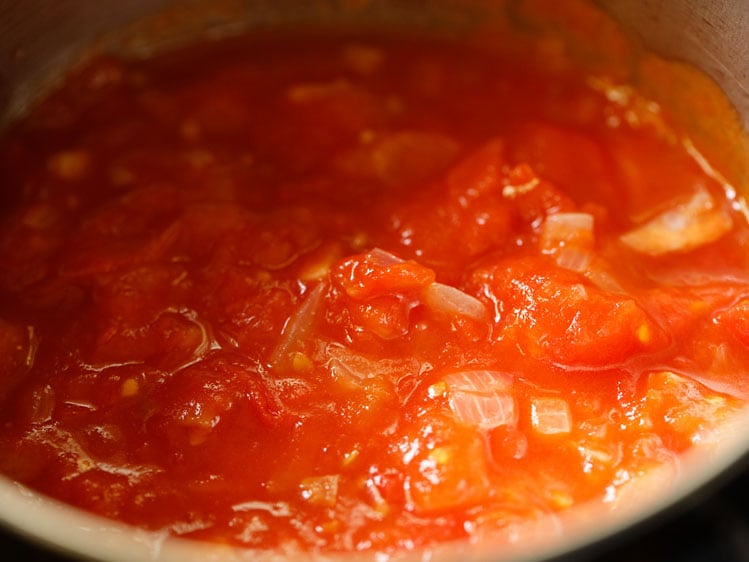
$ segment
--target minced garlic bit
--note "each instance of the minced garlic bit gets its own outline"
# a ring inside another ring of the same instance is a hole
[[[352,248],[359,251],[365,249],[369,243],[369,237],[366,232],[360,231],[353,235],[349,242]]]
[[[59,217],[59,212],[54,206],[47,204],[38,204],[30,207],[23,217],[23,222],[25,226],[37,230],[42,230],[50,228],[55,225]]]
[[[587,81],[588,85],[594,90],[604,95],[608,101],[620,106],[626,106],[630,104],[635,93],[632,87],[627,85],[615,84],[611,79],[600,77],[590,77]]]
[[[641,343],[646,344],[650,342],[652,338],[652,333],[650,328],[647,324],[643,324],[638,327],[636,333],[636,337]]]
[[[520,164],[511,170],[509,176],[507,185],[504,186],[502,192],[503,197],[511,200],[530,192],[540,184],[540,180],[528,164]]]
[[[328,274],[332,265],[342,257],[342,250],[338,244],[329,244],[323,246],[309,256],[304,262],[299,273],[299,278],[303,281],[307,282],[320,280]]]
[[[333,534],[339,531],[341,524],[339,520],[333,519],[320,524],[315,526],[315,531],[319,534]]]
[[[312,369],[314,365],[311,359],[305,354],[301,352],[295,352],[292,356],[292,367],[294,371],[300,372],[304,372],[308,371]]]
[[[139,384],[137,380],[132,378],[129,378],[124,381],[121,386],[121,395],[124,397],[131,397],[135,395],[139,392]]]
[[[558,509],[565,509],[570,507],[574,504],[574,499],[571,494],[565,491],[561,490],[552,490],[549,498],[553,506]]]
[[[343,456],[343,461],[342,463],[343,467],[347,467],[353,464],[360,455],[360,451],[357,449],[353,449],[347,452]]]
[[[200,125],[195,121],[191,119],[185,119],[180,125],[179,129],[179,133],[181,138],[186,141],[193,142],[200,140],[202,133]]]
[[[344,47],[342,54],[343,59],[347,66],[355,72],[362,75],[369,75],[373,74],[379,70],[384,62],[385,58],[384,52],[380,49],[369,45],[351,44]]]
[[[341,93],[351,89],[352,85],[347,79],[338,79],[327,82],[320,82],[300,83],[292,86],[287,90],[286,95],[287,99],[293,103],[303,103],[321,100]]]
[[[89,153],[83,149],[73,149],[58,152],[51,156],[47,163],[48,170],[54,175],[60,179],[68,181],[75,181],[80,180],[88,173],[91,163],[91,158]]]
[[[314,505],[329,507],[333,507],[337,502],[339,479],[339,475],[325,475],[321,476],[316,476],[303,479],[300,484],[301,495],[303,499]]]
[[[451,451],[449,447],[436,447],[429,452],[428,456],[430,460],[434,462],[436,466],[440,466],[447,465],[451,460],[452,456]]]
[[[374,131],[370,129],[363,129],[359,134],[359,142],[362,144],[368,144],[372,143],[375,139],[376,135]]]
[[[109,173],[109,178],[112,185],[117,186],[124,186],[132,184],[135,182],[137,178],[134,172],[125,167],[119,166],[114,166]]]
[[[27,328],[28,344],[27,351],[25,359],[25,364],[28,368],[32,368],[34,365],[39,345],[39,339],[37,334],[33,325],[28,325]]]
[[[446,395],[448,389],[447,385],[444,381],[440,381],[433,384],[428,387],[427,391],[429,398],[435,398]]]

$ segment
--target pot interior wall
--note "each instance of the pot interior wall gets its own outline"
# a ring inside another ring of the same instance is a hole
[[[749,14],[740,0],[717,3],[701,0],[694,2],[646,0],[596,0],[602,9],[612,15],[636,41],[626,48],[611,20],[601,16],[588,0],[572,0],[560,5],[533,0],[401,0],[393,3],[370,0],[317,0],[302,3],[294,0],[146,0],[89,2],[32,0],[21,2],[0,0],[0,125],[22,113],[73,62],[91,50],[112,49],[138,56],[177,45],[198,37],[212,37],[238,33],[251,28],[275,26],[340,26],[481,37],[483,42],[505,36],[557,36],[569,45],[573,55],[594,72],[612,72],[621,80],[634,83],[650,97],[674,108],[688,134],[718,170],[743,192],[749,191],[749,173],[746,161],[749,148],[743,132],[749,128],[749,58],[742,55],[747,52]],[[664,64],[662,59],[643,54],[640,44],[667,58],[701,68],[710,79],[684,64]]]

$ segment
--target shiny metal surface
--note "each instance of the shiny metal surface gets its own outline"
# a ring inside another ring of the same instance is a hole
[[[636,0],[600,0],[599,4],[610,13],[628,30],[643,41],[648,48],[669,59],[682,60],[699,68],[716,81],[742,116],[745,130],[749,128],[749,4],[742,0],[734,1],[692,0],[688,1]]]
[[[130,0],[126,2],[86,0],[25,0],[21,2],[10,0],[0,0],[0,117],[22,112],[29,102],[37,97],[42,85],[57,77],[89,44],[102,34],[134,20],[155,9],[160,9],[169,3],[165,0]]]
[[[72,0],[0,0],[0,115],[15,114],[39,91],[39,86],[54,75],[99,36],[166,7],[191,8],[195,6],[217,5],[222,8],[201,26],[216,30],[293,21],[302,22],[354,18],[361,24],[372,26],[385,24],[404,28],[471,25],[484,3],[479,0],[421,1],[409,0],[393,3],[364,0],[330,0],[322,2],[296,2],[288,0],[244,0],[209,2],[197,0],[136,0],[120,1]],[[598,0],[598,4],[657,54],[691,63],[703,70],[717,82],[742,115],[745,127],[749,126],[749,34],[749,11],[742,0],[714,2],[710,0],[681,1],[637,0]],[[151,37],[152,42],[167,38]]]

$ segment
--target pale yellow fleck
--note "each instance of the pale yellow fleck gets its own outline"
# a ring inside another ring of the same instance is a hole
[[[135,395],[139,392],[139,384],[137,380],[132,378],[129,378],[124,381],[121,386],[121,395],[124,397],[131,397]]]
[[[648,415],[643,415],[638,417],[637,422],[637,426],[642,429],[651,430],[654,426],[652,419]]]
[[[307,282],[319,280],[327,276],[333,264],[342,257],[342,252],[339,244],[326,244],[319,248],[305,259],[302,263],[299,275],[300,279]]]
[[[650,328],[647,324],[643,324],[638,327],[636,334],[637,339],[642,343],[645,344],[649,343],[652,339],[652,332]]]
[[[171,285],[176,287],[181,285],[183,281],[185,281],[188,277],[188,272],[186,271],[182,271],[176,278],[172,280]]]
[[[188,119],[183,121],[180,125],[179,131],[180,137],[184,140],[192,142],[198,141],[201,138],[202,132],[200,125],[193,120]]]
[[[211,152],[204,150],[193,150],[184,155],[186,160],[194,169],[203,169],[215,162],[215,157]]]
[[[363,486],[369,494],[372,500],[372,504],[375,511],[385,517],[390,511],[389,505],[380,492],[378,488],[370,478],[363,482]]]
[[[447,385],[444,381],[440,381],[433,384],[428,387],[427,393],[430,398],[436,398],[445,395],[448,389]]]
[[[110,181],[112,185],[119,186],[123,186],[131,184],[136,180],[135,174],[130,170],[124,167],[120,166],[116,166],[111,169],[110,174]]]
[[[521,195],[528,193],[540,185],[540,180],[535,177],[524,183],[516,185],[507,185],[503,187],[502,196],[508,199],[514,199]]]
[[[193,429],[189,434],[189,444],[192,446],[196,446],[202,444],[206,441],[210,431],[202,427]]]
[[[344,79],[339,79],[328,82],[310,83],[302,83],[291,86],[286,92],[286,96],[289,101],[293,103],[303,103],[322,100],[337,95],[350,89],[351,85],[350,82]]]
[[[391,511],[390,505],[384,500],[374,503],[374,508],[377,513],[383,516],[389,515]]]
[[[383,51],[375,47],[366,45],[352,44],[345,47],[342,54],[344,62],[355,72],[364,75],[370,75],[378,71],[381,67],[385,58]]]
[[[52,227],[57,222],[58,214],[54,207],[49,205],[39,204],[29,208],[23,218],[24,225],[30,228],[41,230]]]
[[[357,448],[352,450],[344,454],[342,463],[343,467],[348,467],[352,465],[356,460],[359,456],[360,452]]]
[[[255,275],[255,280],[259,282],[267,282],[272,280],[272,276],[268,271],[264,270],[259,270]]]
[[[448,464],[451,460],[451,455],[449,450],[445,447],[438,447],[429,452],[429,458],[434,461],[438,465],[444,465]]]
[[[88,173],[91,163],[91,159],[90,155],[86,150],[80,149],[59,151],[50,157],[47,164],[48,170],[54,175],[60,179],[68,181],[76,181],[81,179]]]
[[[327,275],[330,269],[331,264],[325,259],[304,266],[300,272],[299,278],[304,281],[313,281],[321,279]]]
[[[303,479],[300,484],[301,493],[301,497],[313,505],[332,507],[337,503],[339,475],[326,475],[322,476],[316,476]]]
[[[359,134],[359,140],[361,144],[369,144],[373,142],[376,136],[374,132],[370,129],[364,129]]]
[[[362,250],[368,246],[369,240],[368,236],[365,232],[361,232],[361,231],[354,234],[350,241],[351,247],[355,250]]]
[[[404,105],[401,99],[395,96],[391,96],[386,99],[385,107],[390,113],[397,114],[402,112],[404,108]]]
[[[690,313],[695,314],[699,314],[705,312],[709,308],[707,302],[700,300],[696,300],[689,303],[688,307]]]
[[[295,352],[292,357],[292,367],[294,371],[301,372],[306,372],[311,370],[314,365],[312,361],[306,354],[299,352]]]
[[[319,534],[333,534],[337,533],[340,529],[340,521],[333,519],[335,520],[330,520],[316,526],[315,531]]]
[[[560,490],[553,490],[550,494],[550,500],[553,506],[558,509],[565,509],[570,507],[573,505],[574,501],[573,497],[567,492]]]

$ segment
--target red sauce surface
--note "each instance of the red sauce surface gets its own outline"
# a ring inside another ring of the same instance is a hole
[[[715,442],[749,394],[749,258],[746,220],[728,188],[672,126],[665,112],[627,87],[586,76],[547,57],[510,61],[464,46],[426,41],[313,37],[231,41],[141,61],[101,58],[78,70],[7,132],[0,146],[0,174],[6,210],[0,234],[0,472],[43,492],[96,513],[150,529],[251,547],[350,550],[407,548],[484,533],[556,513],[588,500],[616,503],[651,470],[675,471],[681,451]]]

